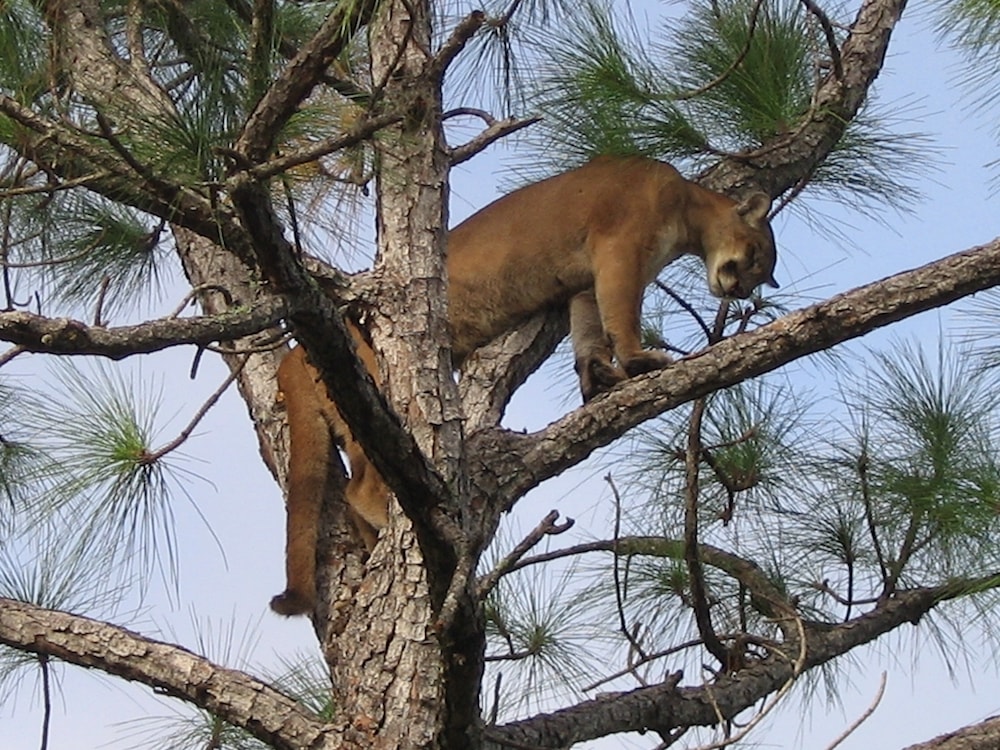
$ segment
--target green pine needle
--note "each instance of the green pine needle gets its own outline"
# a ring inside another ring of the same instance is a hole
[[[169,245],[164,241],[163,226],[150,226],[148,218],[125,206],[92,199],[88,195],[75,205],[66,204],[66,212],[57,226],[53,241],[45,247],[50,252],[58,252],[54,259],[68,259],[49,265],[47,277],[56,298],[60,301],[93,310],[104,285],[105,289],[102,310],[103,318],[141,305],[144,298],[155,303],[162,291],[162,266],[168,258]]]
[[[0,5],[0,91],[13,97],[23,104],[36,103],[49,89],[48,55],[38,53],[45,49],[49,42],[45,31],[46,27],[39,16],[37,6],[24,0],[9,0]],[[5,137],[4,128],[0,123],[0,135]]]
[[[176,582],[177,563],[174,530],[174,508],[178,497],[188,497],[184,486],[193,475],[183,466],[184,456],[176,451],[154,458],[153,451],[161,394],[142,380],[141,370],[130,376],[101,362],[93,367],[90,374],[67,362],[56,370],[59,391],[52,396],[50,407],[41,414],[40,425],[48,438],[46,448],[63,472],[48,500],[45,511],[72,518],[72,528],[78,529],[76,544],[113,550],[121,562],[122,573],[130,578],[134,570],[145,583],[156,567],[167,580]]]
[[[30,498],[44,486],[45,479],[50,475],[52,467],[45,454],[35,440],[35,436],[27,427],[31,414],[36,413],[40,406],[30,391],[25,391],[0,380],[0,455],[0,530],[5,529],[16,515],[24,511]]]

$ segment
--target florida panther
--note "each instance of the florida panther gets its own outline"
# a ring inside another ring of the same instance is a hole
[[[767,195],[757,192],[740,203],[685,179],[669,164],[642,157],[600,157],[583,166],[517,190],[493,202],[451,230],[447,242],[448,307],[454,366],[459,368],[468,354],[544,308],[568,304],[575,361],[584,401],[628,377],[666,366],[672,360],[662,351],[644,350],[639,339],[642,292],[666,264],[687,253],[704,260],[709,288],[715,296],[747,298],[760,283],[774,286],[776,248],[767,217],[771,202]],[[299,346],[282,361],[277,375],[287,408],[291,445],[288,486],[287,589],[270,602],[275,611],[288,616],[312,611],[315,599],[316,536],[320,509],[334,443],[342,445],[351,467],[345,497],[369,549],[387,522],[389,490],[372,467]],[[375,354],[357,329],[351,327],[360,358],[378,382]]]

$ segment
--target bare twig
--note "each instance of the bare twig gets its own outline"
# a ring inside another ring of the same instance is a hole
[[[686,311],[689,313],[702,330],[709,342],[713,339],[711,330],[699,312],[686,300],[670,288],[667,284],[658,279],[654,282],[657,288],[658,288],[669,296]]]
[[[4,351],[0,356],[0,367],[1,367],[9,362],[17,356],[28,350],[18,344]]]
[[[701,436],[701,426],[706,403],[703,397],[694,403],[689,423],[687,448],[685,456],[685,520],[684,527],[685,553],[684,557],[688,570],[693,607],[697,628],[707,651],[719,661],[724,671],[730,671],[733,655],[717,636],[712,625],[707,593],[699,551],[698,516],[698,479],[700,459],[702,453]]]
[[[887,674],[884,670],[881,674],[880,684],[876,694],[873,700],[866,710],[840,735],[829,745],[824,750],[833,750],[839,745],[875,712],[883,697],[887,680]]]
[[[40,750],[47,750],[49,743],[49,737],[52,709],[52,703],[50,661],[49,655],[40,653],[37,657],[42,678],[42,697],[43,709],[42,732]]]
[[[703,447],[701,433],[706,401],[704,397],[694,402],[689,422],[688,439],[685,454],[685,520],[684,524],[685,560],[688,568],[695,620],[699,633],[705,644],[706,650],[716,658],[727,672],[738,666],[733,663],[737,655],[720,641],[713,628],[699,550],[698,517],[699,486],[698,481],[700,460],[703,453]],[[722,339],[729,308],[729,301],[724,299],[720,301],[713,327],[708,336],[709,345],[715,344]]]
[[[810,587],[829,596],[838,603],[848,608],[848,612],[852,606],[875,604],[879,603],[879,597],[873,597],[862,599],[855,599],[851,597],[844,597],[837,593],[829,584],[828,580],[824,580],[819,582],[813,582],[809,584]]]
[[[158,179],[151,169],[137,160],[134,156],[116,135],[113,124],[101,111],[97,111],[96,118],[102,134],[108,142],[130,168],[145,181],[149,184],[158,187],[162,186],[162,181]]]
[[[368,139],[378,131],[403,119],[403,113],[392,112],[379,115],[374,115],[360,121],[350,128],[349,132],[323,139],[312,145],[270,160],[249,169],[250,174],[253,178],[264,179],[277,175],[299,165],[308,163],[335,152],[355,145]],[[238,156],[237,152],[219,150],[234,159]]]
[[[3,208],[3,231],[0,240],[0,260],[3,264],[3,280],[5,299],[5,310],[13,310],[16,304],[14,298],[13,285],[7,262],[12,245],[11,226],[11,221],[13,209],[13,201],[7,200]],[[23,167],[24,161],[19,159],[16,169],[19,173]]]
[[[665,649],[650,653],[637,662],[604,677],[581,688],[582,692],[589,692],[616,679],[633,673],[636,668],[650,662],[667,657],[685,650],[703,645],[704,641],[700,638],[695,638]],[[718,634],[719,639],[725,641],[742,639],[751,644],[770,650],[776,650],[778,646],[777,642],[741,632],[735,633]]]
[[[888,580],[888,569],[878,532],[878,527],[875,521],[868,474],[869,464],[868,446],[866,441],[862,446],[862,452],[858,459],[856,467],[858,472],[862,493],[862,499],[864,506],[866,523],[873,545],[883,581]]]
[[[488,726],[492,726],[496,724],[499,712],[500,694],[502,679],[502,672],[498,672],[494,682],[493,693],[493,703],[487,724]]]
[[[827,42],[834,74],[837,80],[842,81],[844,77],[843,67],[839,48],[831,21],[824,11],[812,0],[799,0],[807,9],[807,10],[815,16],[822,29]]]
[[[514,549],[498,562],[490,572],[479,579],[477,586],[477,598],[483,600],[497,584],[502,576],[511,571],[519,560],[545,536],[556,535],[563,533],[573,526],[574,520],[569,518],[562,524],[555,523],[559,517],[558,511],[552,509],[542,520]]]
[[[178,305],[166,318],[173,319],[178,317],[185,307],[192,303],[197,296],[205,292],[215,292],[222,295],[227,307],[233,306],[234,299],[229,289],[223,285],[215,284],[202,284],[194,287],[187,292],[182,300]]]
[[[533,649],[527,649],[519,651],[509,651],[508,653],[492,654],[487,654],[483,657],[485,662],[492,663],[507,661],[518,661],[530,658],[538,654],[537,650]]]
[[[807,644],[804,626],[800,618],[796,616],[794,620],[799,634],[799,654],[793,665],[792,672],[788,679],[761,710],[738,732],[718,742],[700,746],[695,750],[720,750],[742,741],[786,696],[805,667],[807,655]],[[711,697],[711,691],[709,687],[708,692]]]
[[[621,498],[610,473],[603,477],[610,487],[615,501],[615,516],[612,547],[613,559],[613,565],[612,569],[616,599],[616,608],[619,620],[619,628],[629,643],[633,652],[639,655],[640,659],[645,659],[647,655],[641,644],[633,631],[629,629],[624,612],[624,595],[620,579],[619,564],[619,554],[618,545],[620,537],[621,515]],[[642,684],[646,684],[636,673],[636,677]]]
[[[272,335],[267,337],[259,343],[247,346],[221,346],[210,344],[201,347],[206,351],[227,355],[236,354],[255,354],[273,351],[282,347],[290,343],[294,337],[290,332],[284,331],[280,331]]]
[[[98,295],[95,305],[94,321],[93,325],[97,327],[103,327],[107,324],[103,317],[103,309],[107,294],[111,281],[110,276],[105,274],[101,279],[98,291]]]
[[[67,256],[45,260],[18,262],[10,262],[0,257],[0,264],[6,269],[23,269],[40,268],[74,262],[85,258],[104,238],[103,230],[95,240],[89,243],[87,247],[80,251]]]
[[[149,453],[142,457],[141,463],[148,464],[154,463],[183,444],[190,436],[198,424],[240,374],[250,357],[244,356],[237,366],[233,368],[225,380],[197,411],[192,419],[176,438],[155,451]]]

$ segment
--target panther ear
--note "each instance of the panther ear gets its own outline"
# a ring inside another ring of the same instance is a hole
[[[748,197],[736,207],[736,211],[740,215],[751,225],[760,225],[765,221],[771,206],[771,200],[769,196],[762,192],[756,192]]]

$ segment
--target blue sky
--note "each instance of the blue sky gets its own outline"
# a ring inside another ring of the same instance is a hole
[[[914,121],[900,127],[933,135],[938,170],[920,184],[925,196],[912,216],[890,216],[888,228],[847,207],[832,204],[820,208],[845,237],[834,236],[794,216],[781,216],[775,226],[781,254],[777,274],[785,292],[808,289],[800,305],[990,240],[997,235],[998,198],[989,190],[992,173],[985,165],[1000,154],[985,117],[971,114],[952,77],[962,63],[936,43],[925,11],[916,5],[901,22],[877,89],[880,102],[901,105]],[[306,620],[285,620],[268,613],[267,602],[282,586],[283,511],[280,492],[262,465],[244,405],[232,390],[205,420],[183,451],[197,458],[189,466],[204,478],[189,485],[190,496],[220,542],[224,555],[190,503],[180,498],[177,504],[181,602],[170,602],[155,582],[142,611],[126,625],[151,636],[193,645],[192,614],[220,632],[228,621],[255,626],[259,634],[251,661],[275,666],[279,657],[316,649]],[[842,710],[814,701],[806,711],[791,701],[749,739],[769,748],[823,748],[868,706],[876,691],[881,670],[889,671],[886,695],[874,716],[840,746],[844,748],[900,748],[1000,712],[1000,681],[991,660],[975,659],[970,671],[957,659],[955,682],[929,641],[907,632],[865,651],[845,673]],[[66,666],[61,669],[61,696],[55,704],[51,748],[122,747],[129,719],[172,713],[166,704],[151,697],[149,690]],[[527,529],[552,507],[579,519],[580,533],[598,535],[611,501],[601,477],[610,458],[599,458],[548,483],[520,503],[516,520]],[[163,432],[166,441],[226,375],[218,363],[205,361],[195,382],[186,379],[191,352],[178,351],[142,358],[143,377],[160,378],[170,403],[163,413],[176,416]],[[490,201],[510,179],[506,167],[517,162],[518,153],[499,148],[454,170],[452,216],[454,222]],[[0,700],[0,750],[38,747],[40,715],[35,681],[30,677]],[[505,422],[513,428],[538,428],[569,408],[543,378],[535,378],[513,404]],[[894,335],[911,335],[931,343],[941,329],[960,332],[969,319],[947,310],[924,314],[889,333],[879,332],[850,347],[883,346]],[[46,371],[39,357],[20,357],[8,369],[27,381]],[[811,388],[832,386],[830,370],[805,367],[799,374]],[[616,739],[593,744],[601,748],[622,747]],[[650,3],[651,17],[661,7]],[[565,358],[555,368],[571,367]],[[635,747],[655,745],[647,739]]]

